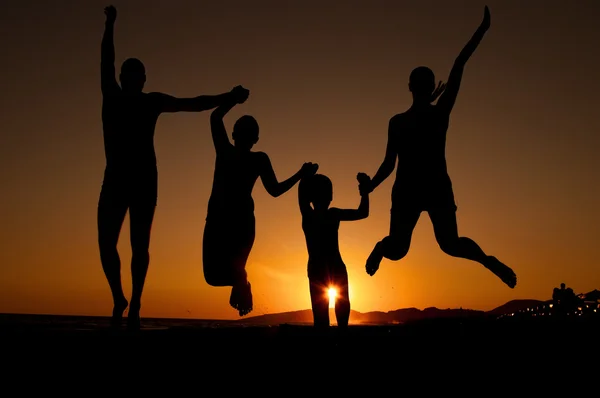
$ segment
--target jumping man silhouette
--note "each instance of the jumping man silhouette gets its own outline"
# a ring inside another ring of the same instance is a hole
[[[490,13],[486,5],[483,20],[479,27],[456,59],[445,87],[441,82],[436,89],[434,73],[428,68],[422,66],[413,70],[409,79],[409,88],[413,97],[413,104],[406,112],[393,116],[389,122],[388,137],[385,158],[371,182],[369,190],[375,189],[392,173],[398,160],[396,179],[392,191],[392,203],[389,235],[376,244],[366,263],[367,274],[374,275],[384,257],[394,261],[400,260],[408,253],[413,231],[422,211],[427,211],[432,222],[436,239],[441,249],[449,255],[478,262],[495,274],[512,289],[517,282],[515,272],[495,257],[486,255],[480,247],[470,238],[459,236],[456,217],[456,208],[451,180],[448,174],[445,155],[446,137],[451,112],[456,100],[465,66],[490,26]],[[441,94],[436,105],[431,104]]]

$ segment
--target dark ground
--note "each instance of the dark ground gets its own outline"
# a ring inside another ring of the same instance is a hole
[[[600,321],[596,319],[573,319],[560,321],[548,319],[441,319],[401,325],[353,326],[343,336],[335,326],[326,334],[318,334],[307,325],[238,326],[226,321],[144,320],[145,328],[137,333],[111,331],[106,318],[0,315],[2,378],[5,388],[12,383],[35,394],[54,391],[62,395],[98,395],[95,389],[110,388],[109,396],[126,388],[171,396],[196,395],[231,395],[233,390],[257,391],[262,395],[297,395],[301,394],[328,395],[397,395],[402,391],[409,395],[428,396],[458,392],[463,395],[498,396],[502,390],[514,395],[536,397],[544,395],[557,396],[561,385],[568,385],[569,391],[592,384],[597,392]],[[85,390],[63,387],[86,380]],[[201,394],[208,385],[212,386],[211,394]],[[315,385],[326,389],[315,394]]]
[[[130,332],[125,328],[116,331],[108,328],[108,318],[0,314],[0,336],[5,340],[26,341],[48,347],[89,345],[100,347],[106,344],[136,346],[151,344],[158,350],[163,346],[184,346],[188,352],[200,351],[205,354],[238,350],[241,345],[247,350],[299,350],[304,353],[310,350],[326,347],[330,350],[351,351],[355,355],[363,353],[373,355],[382,350],[387,352],[435,349],[465,351],[477,350],[483,345],[491,350],[511,349],[524,344],[531,350],[551,350],[553,345],[576,353],[575,347],[587,341],[597,340],[600,335],[600,317],[583,319],[573,318],[560,320],[547,318],[463,319],[438,319],[414,322],[400,325],[351,325],[344,335],[336,326],[326,333],[318,333],[309,325],[288,325],[262,326],[242,325],[227,321],[144,319],[142,330],[136,333]]]

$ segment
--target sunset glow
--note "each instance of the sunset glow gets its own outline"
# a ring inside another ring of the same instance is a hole
[[[337,291],[334,287],[330,287],[327,292],[329,299],[329,304],[330,308],[333,308],[335,305],[335,301],[337,297]]]

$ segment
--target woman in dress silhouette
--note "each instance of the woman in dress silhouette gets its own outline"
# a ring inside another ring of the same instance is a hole
[[[254,203],[252,193],[256,180],[260,178],[267,192],[273,197],[277,197],[287,192],[302,178],[316,173],[318,165],[306,162],[298,172],[286,180],[279,183],[267,154],[263,152],[255,152],[251,150],[259,138],[259,125],[252,116],[246,115],[239,118],[234,125],[232,135],[233,145],[229,140],[222,118],[238,103],[243,103],[248,97],[249,91],[240,86],[237,98],[223,104],[213,111],[210,118],[211,131],[216,154],[215,170],[211,195],[209,201],[203,240],[203,266],[205,281],[212,286],[232,286],[230,304],[242,317],[252,311],[252,294],[245,267],[255,239]]]

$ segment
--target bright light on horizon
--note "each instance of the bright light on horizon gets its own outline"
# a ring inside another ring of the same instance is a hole
[[[329,297],[329,306],[330,308],[334,308],[335,307],[335,303],[337,296],[337,291],[334,287],[330,287],[327,292]]]

